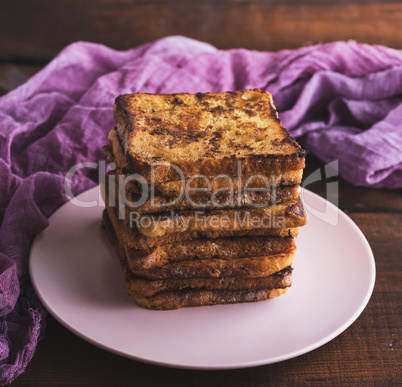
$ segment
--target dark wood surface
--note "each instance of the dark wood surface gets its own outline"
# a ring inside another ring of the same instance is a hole
[[[284,48],[296,48],[303,44],[353,39],[366,43],[385,44],[397,48],[402,48],[401,30],[402,6],[401,1],[359,0],[206,0],[201,1],[181,0],[81,0],[37,1],[3,0],[0,6],[0,59],[36,63],[46,62],[67,44],[78,39],[104,43],[118,49],[126,49],[163,36],[179,34],[211,43],[219,48],[242,47],[261,50],[278,50]]]
[[[16,87],[45,65],[64,46],[76,40],[88,40],[103,43],[118,49],[126,49],[166,35],[179,34],[206,41],[220,48],[240,47],[264,50],[275,50],[298,47],[303,44],[352,39],[360,42],[382,44],[402,49],[402,2],[392,1],[335,0],[279,1],[210,0],[195,2],[180,0],[102,0],[94,1],[63,0],[56,2],[40,0],[32,2],[4,0],[0,6],[0,94]],[[135,362],[101,350],[74,335],[49,316],[46,333],[25,373],[17,378],[12,385],[111,385],[255,386],[282,385],[402,385],[402,334],[401,329],[402,287],[402,190],[381,190],[356,187],[339,180],[339,206],[356,222],[368,239],[376,258],[377,278],[373,295],[366,309],[353,325],[331,342],[305,355],[280,363],[248,369],[225,371],[197,371],[170,369]],[[305,176],[324,164],[309,154]],[[311,190],[325,197],[325,184],[321,182],[308,186]]]

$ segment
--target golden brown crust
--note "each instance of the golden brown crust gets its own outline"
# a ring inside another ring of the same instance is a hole
[[[265,190],[257,191],[249,191],[241,193],[218,189],[203,193],[202,195],[184,195],[179,192],[177,196],[168,196],[157,194],[153,194],[150,187],[147,194],[144,194],[146,201],[142,201],[143,197],[140,188],[133,184],[127,183],[124,190],[125,194],[119,191],[118,187],[119,181],[119,176],[125,177],[119,170],[106,172],[106,181],[107,189],[114,189],[110,186],[115,184],[116,200],[123,200],[127,201],[127,206],[141,214],[159,213],[169,211],[204,210],[221,209],[242,208],[261,207],[270,206],[283,203],[296,202],[300,195],[301,190],[299,185],[287,186],[273,186]]]
[[[197,191],[195,190],[200,188],[205,189],[206,185],[205,179],[197,178],[199,179],[193,178],[190,183],[189,180],[179,181],[171,181],[154,185],[155,194],[170,197],[176,197],[182,193],[191,196],[206,196],[211,194],[209,192]],[[297,186],[301,184],[303,170],[297,170],[295,171],[288,171],[279,176],[269,176],[269,183],[271,188],[281,189],[282,187]],[[228,189],[228,184],[232,184],[234,188],[233,191],[237,194],[239,191],[239,186],[243,191],[247,180],[243,179],[239,181],[238,177],[232,177],[229,183],[227,178],[210,178],[209,182],[211,186],[211,192]],[[265,190],[266,186],[266,179],[257,177],[250,180],[247,188],[251,191],[250,189],[256,189]]]
[[[185,307],[190,307],[223,304],[229,304],[251,302],[257,302],[277,297],[285,293],[289,288],[277,289],[241,290],[208,290],[204,289],[163,292],[157,294],[151,297],[142,297],[134,296],[133,298],[138,305],[144,308],[158,310],[170,310]]]
[[[155,193],[161,195],[170,197],[172,196],[176,197],[181,194],[182,191],[191,196],[195,196],[197,191],[194,190],[200,188],[205,188],[207,184],[203,178],[193,178],[191,182],[184,180],[184,190],[183,187],[183,181],[171,181],[154,185]],[[287,171],[278,176],[272,175],[267,178],[271,187],[275,187],[278,189],[284,186],[288,187],[300,185],[302,180],[303,170],[296,170],[294,171]],[[242,178],[240,181],[237,177],[232,177],[230,183],[228,183],[228,179],[214,177],[209,180],[212,192],[223,189],[228,187],[229,184],[233,184],[234,192],[239,192],[238,186],[244,191],[247,179]],[[249,180],[247,188],[264,190],[267,185],[267,179],[263,178],[256,177]],[[200,190],[199,195],[204,194]]]
[[[243,173],[248,176],[256,173],[267,174],[280,174],[284,171],[303,169],[305,152],[283,127],[278,118],[269,93],[259,90],[250,90],[224,93],[188,94],[167,94],[163,95],[129,94],[116,98],[114,113],[118,133],[124,148],[126,169],[135,171],[150,181],[152,167],[154,174],[155,182],[178,180],[182,177],[172,165],[178,166],[186,178],[199,174],[211,177],[221,173],[236,177],[238,166],[238,160],[242,160]]]
[[[238,169],[237,162],[230,158],[218,160],[205,160],[197,162],[191,161],[184,161],[179,164],[161,165],[155,166],[152,164],[140,163],[136,160],[130,157],[127,164],[128,170],[136,171],[140,175],[150,182],[152,174],[152,167],[154,167],[154,172],[153,179],[156,183],[160,182],[180,180],[181,176],[172,165],[177,166],[186,178],[198,175],[210,177],[220,174],[225,174],[231,176],[236,176]],[[300,153],[290,156],[286,156],[266,157],[265,159],[251,158],[246,158],[242,159],[242,176],[250,176],[256,174],[266,175],[268,174],[279,175],[286,171],[293,171],[305,168],[305,153]]]
[[[185,196],[178,200],[171,197],[155,196],[139,206],[135,206],[131,209],[141,214],[159,213],[169,211],[209,210],[224,209],[247,208],[268,206],[285,203],[295,203],[300,195],[300,186],[294,186],[292,187],[282,186],[273,190],[269,190],[265,192],[254,192],[239,194],[235,193],[232,195],[229,193],[212,196],[192,196],[189,201]],[[140,194],[129,192],[126,198],[132,203],[138,203],[142,197]]]
[[[247,237],[229,238],[203,239],[184,241],[179,244],[169,244],[157,247],[149,254],[145,253],[140,250],[130,249],[126,249],[126,251],[130,265],[134,270],[144,270],[159,267],[169,263],[213,258],[218,259],[233,259],[251,257],[265,256],[278,253],[290,249],[295,245],[293,237],[259,236],[251,236]]]
[[[251,230],[263,228],[275,229],[292,228],[303,226],[307,220],[307,214],[300,200],[266,207],[256,207],[233,209],[217,209],[206,211],[177,211],[164,213],[148,214],[141,214],[137,212],[135,208],[124,206],[119,210],[120,218],[125,219],[127,225],[132,229],[137,229],[139,233],[147,237],[152,238],[162,237],[166,235],[188,232],[205,232],[238,231]],[[109,181],[106,180],[104,196],[106,200],[106,206],[109,207]],[[118,200],[115,204],[115,211],[117,211]],[[116,196],[119,195],[116,184]]]
[[[148,237],[161,237],[165,235],[190,231],[199,231],[203,232],[214,231],[232,231],[253,230],[259,228],[291,228],[303,226],[307,223],[307,214],[300,200],[296,202],[286,203],[273,206],[257,208],[241,208],[239,209],[186,212],[177,211],[173,215],[169,213],[139,215],[129,209],[127,215],[130,220],[130,212],[135,215],[135,225],[140,233]]]
[[[117,238],[107,218],[103,218],[103,223],[108,237],[118,256],[123,269],[126,289],[128,294],[132,296],[150,297],[160,292],[167,291],[187,289],[223,289],[230,290],[251,289],[255,290],[260,289],[266,289],[283,288],[291,286],[292,280],[292,267],[290,266],[268,276],[253,278],[232,278],[228,277],[198,278],[188,278],[153,280],[144,279],[136,277],[127,264],[127,259],[124,248]],[[235,259],[239,257],[230,256],[230,259]]]
[[[185,289],[200,289],[215,290],[219,289],[232,290],[249,290],[286,288],[291,286],[292,282],[292,268],[288,267],[269,276],[256,278],[202,278],[180,279],[152,280],[141,279],[134,276],[130,270],[125,270],[125,284],[127,293],[132,296],[143,297],[150,297],[160,292],[173,291],[179,291]]]
[[[136,174],[146,179],[145,186],[131,181],[121,192],[107,180],[103,193],[106,205],[103,221],[107,234],[118,256],[125,275],[126,290],[140,306],[152,309],[174,309],[182,307],[258,301],[278,296],[287,290],[291,283],[291,268],[296,252],[293,236],[297,235],[297,227],[306,224],[307,215],[299,197],[302,174],[306,153],[282,126],[269,93],[257,89],[222,93],[173,94],[155,95],[141,93],[118,96],[114,106],[114,117],[117,125],[109,134],[110,144],[103,147],[109,161],[117,165],[117,172],[107,174],[112,179],[127,182]],[[128,200],[135,203],[150,186],[157,194],[138,207],[129,206]],[[181,195],[183,181],[192,180],[186,196],[170,205],[172,196]],[[109,199],[118,198],[121,194],[123,199],[112,204]],[[193,188],[204,188],[210,183],[209,187],[201,193]],[[244,187],[258,188],[258,192],[252,192]]]
[[[129,228],[124,221],[119,219],[117,207],[111,207],[107,205],[106,210],[114,228],[118,230],[118,234],[127,248],[132,248],[149,252],[156,247],[172,243],[205,238],[209,238],[214,239],[224,237],[260,236],[269,236],[294,237],[298,235],[298,230],[296,227],[290,228],[268,228],[232,230],[212,230],[208,231],[196,230],[190,230],[165,235],[157,237],[148,237],[140,233],[136,227]],[[105,190],[105,203],[109,203],[108,190]]]
[[[196,174],[188,176],[184,176],[184,179],[162,181],[142,175],[140,171],[134,169],[127,163],[127,159],[115,126],[109,133],[109,139],[111,143],[104,146],[103,151],[108,157],[108,162],[117,165],[118,169],[126,171],[125,176],[136,173],[146,178],[146,181],[154,187],[155,193],[168,196],[179,196],[183,189],[183,180],[186,185],[191,177],[191,181],[188,186],[190,191],[184,190],[191,195],[191,189],[198,188],[203,188],[206,186],[205,177],[209,178],[212,191],[229,186],[227,180],[218,175],[231,176],[231,180],[236,192],[239,185],[243,188],[248,178],[248,188],[265,188],[267,185],[267,180],[271,186],[288,186],[300,184],[302,179],[304,165],[296,165],[295,169],[280,170],[279,165],[275,172],[268,171],[262,172],[243,170],[243,161],[241,161],[236,170],[237,174],[233,175],[218,173],[210,175]],[[197,175],[201,175],[201,178],[196,178]],[[253,176],[252,180],[249,176]],[[239,183],[239,176],[241,180]]]
[[[124,249],[122,244],[117,238],[107,219],[106,211],[103,220],[109,238],[118,255],[125,274],[125,285],[128,294],[132,296],[138,305],[145,308],[165,310],[196,306],[260,301],[282,295],[291,285],[291,268],[287,266],[281,270],[278,266],[272,273],[264,276],[264,264],[259,263],[258,277],[254,278],[232,277],[217,277],[195,278],[194,274],[187,279],[180,275],[178,279],[170,278],[159,280],[151,280],[137,278],[135,274],[128,268]],[[225,275],[224,271],[218,275]]]
[[[249,236],[247,237],[235,237],[208,239],[199,239],[164,245],[156,247],[149,251],[140,250],[129,248],[124,249],[120,256],[124,255],[134,270],[145,270],[163,266],[168,263],[189,261],[194,260],[202,260],[211,258],[231,260],[232,259],[264,256],[276,254],[295,247],[294,237],[264,236]],[[108,233],[109,238],[113,238],[112,242],[118,241],[118,235],[123,230],[119,229],[117,235],[109,218],[105,210],[103,217],[103,224]]]
[[[289,202],[296,202],[300,195],[301,190],[298,185],[288,186],[273,186],[263,191],[255,192],[251,191],[238,193],[229,191],[226,187],[197,195],[180,195],[180,191],[176,197],[171,196],[167,197],[164,195],[153,194],[150,188],[145,197],[146,201],[142,201],[143,197],[140,188],[133,184],[127,183],[124,196],[116,187],[116,194],[119,200],[125,200],[130,204],[130,208],[141,214],[158,213],[168,211],[205,210],[239,208],[246,208],[268,206]],[[121,171],[109,171],[106,177],[108,185],[113,184],[118,185],[119,179],[121,175]]]
[[[229,277],[238,278],[256,278],[268,276],[277,272],[292,264],[296,253],[296,248],[294,247],[286,251],[277,254],[261,257],[240,258],[231,260],[217,259],[210,259],[172,263],[152,269],[137,271],[130,267],[135,276],[148,279],[164,279],[215,278]]]
[[[200,278],[220,278],[224,277],[245,278],[253,278],[269,276],[291,265],[295,257],[297,247],[293,246],[287,250],[274,254],[265,256],[230,259],[202,259],[187,261],[183,261],[168,263],[162,266],[144,270],[136,270],[136,268],[131,266],[130,261],[126,263],[136,277],[148,279],[177,279]],[[125,247],[123,242],[119,240],[116,233],[104,222],[109,239],[119,257],[121,263],[126,261],[127,256]]]

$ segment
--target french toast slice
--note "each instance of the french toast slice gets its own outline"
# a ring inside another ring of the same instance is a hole
[[[227,189],[233,186],[233,190],[236,194],[240,192],[244,191],[245,182],[244,178],[231,177],[229,180],[221,175],[221,177],[217,176],[211,178],[207,183],[204,177],[199,178],[195,177],[190,181],[189,179],[170,181],[153,185],[155,193],[160,196],[173,197],[178,197],[182,192],[190,196],[206,196],[215,191]],[[276,189],[279,195],[281,189],[285,187],[294,187],[300,185],[302,180],[303,170],[297,170],[295,171],[288,171],[278,176],[269,176],[268,180],[269,184],[268,190]],[[267,180],[256,176],[248,182],[248,188],[255,190],[256,193],[267,191]],[[129,189],[133,186],[137,187],[132,189],[138,192],[138,188],[135,182],[131,182],[127,185]]]
[[[175,211],[158,213],[144,214],[139,213],[135,207],[131,208],[122,202],[110,200],[110,184],[107,179],[102,193],[108,210],[113,207],[117,213],[118,218],[124,220],[129,228],[147,237],[152,238],[162,237],[171,234],[182,234],[186,232],[227,232],[263,229],[278,229],[295,228],[304,225],[307,221],[307,214],[299,197],[296,201],[264,207],[256,207],[232,209],[220,209],[193,211],[189,210],[185,211]],[[115,184],[115,197],[119,197],[118,187]]]
[[[188,278],[152,280],[137,278],[127,265],[124,248],[113,232],[109,233],[106,227],[108,237],[118,256],[123,269],[126,291],[135,301],[138,305],[145,308],[167,310],[183,307],[259,301],[278,296],[286,291],[291,284],[291,267],[287,266],[281,270],[264,277],[252,278]]]
[[[217,194],[190,196],[183,195],[176,197],[154,196],[144,203],[136,206],[136,203],[141,203],[142,195],[136,192],[130,191],[126,193],[125,197],[129,203],[133,204],[131,209],[141,214],[146,214],[159,213],[169,211],[188,211],[244,208],[262,207],[276,205],[284,203],[295,203],[300,196],[301,190],[299,186],[282,186],[262,192],[235,193],[225,192],[220,192]]]
[[[307,214],[300,199],[295,203],[284,203],[269,207],[249,208],[203,211],[181,211],[170,213],[146,214],[143,215],[136,213],[135,209],[126,208],[126,213],[128,217],[130,227],[136,227],[140,233],[148,237],[160,237],[169,234],[174,234],[189,231],[198,231],[202,232],[217,231],[234,231],[251,230],[263,228],[293,228],[303,226],[307,223]]]
[[[180,244],[176,243],[156,247],[150,254],[144,254],[144,251],[126,248],[127,259],[132,269],[140,271],[160,267],[170,263],[210,259],[223,259],[228,260],[242,258],[248,258],[272,255],[284,251],[288,250],[295,245],[293,237],[261,236],[248,236],[250,237],[203,239],[199,239],[188,241],[184,241]]]
[[[137,271],[150,269],[163,266],[169,263],[209,259],[211,258],[227,260],[241,258],[266,256],[276,254],[290,249],[296,245],[293,237],[263,236],[234,237],[210,239],[198,239],[169,244],[158,246],[148,251],[141,250],[125,247],[121,255],[125,255],[130,267]],[[107,232],[110,238],[118,239],[117,234],[121,234],[125,231],[120,229],[115,230],[106,212],[104,212],[103,221],[103,226]]]
[[[173,233],[168,233],[162,236],[156,237],[149,237],[141,233],[135,225],[129,228],[129,224],[124,224],[119,217],[119,211],[118,207],[109,205],[110,201],[108,183],[106,180],[106,187],[101,189],[106,206],[106,210],[114,228],[122,231],[118,233],[119,237],[124,241],[125,246],[139,250],[150,251],[157,246],[173,243],[203,238],[237,237],[244,236],[267,236],[294,237],[298,235],[298,231],[297,227],[279,228],[267,228],[245,229],[237,230],[219,229],[209,230],[189,230]],[[126,219],[127,223],[130,220]]]
[[[179,279],[202,278],[222,278],[226,277],[237,278],[255,278],[266,277],[279,271],[292,264],[296,254],[296,248],[294,247],[286,251],[271,255],[260,257],[239,258],[230,260],[220,259],[208,259],[169,263],[161,267],[145,270],[134,270],[130,267],[131,270],[136,277],[147,279]]]
[[[174,278],[151,280],[137,277],[132,271],[127,263],[129,259],[125,254],[125,250],[121,243],[117,238],[113,230],[110,230],[109,225],[104,224],[108,237],[118,256],[123,270],[127,292],[131,295],[150,297],[161,291],[166,291],[203,288],[208,289],[225,289],[229,290],[250,289],[254,289],[283,288],[291,286],[293,267],[288,266],[281,270],[268,276],[252,278],[214,277],[204,278],[195,277],[193,278]]]
[[[296,237],[298,234],[298,228],[273,228],[247,229],[228,231],[229,230],[206,231],[187,231],[164,235],[159,237],[148,237],[140,233],[136,227],[129,228],[125,223],[125,222],[118,218],[117,209],[111,207],[107,207],[106,210],[111,220],[114,227],[118,227],[119,222],[122,226],[123,231],[118,234],[120,239],[124,242],[125,246],[139,250],[151,251],[155,247],[173,243],[181,243],[185,241],[201,239],[211,239],[231,237],[256,236],[268,236],[291,237]]]
[[[280,296],[286,292],[288,288],[282,289],[269,289],[247,290],[223,290],[195,289],[176,291],[161,292],[151,297],[146,297],[132,296],[136,304],[144,308],[156,310],[169,310],[178,309],[184,307],[191,307],[224,304],[230,304],[262,301]]]
[[[291,286],[292,282],[292,267],[290,266],[278,272],[265,277],[251,278],[232,278],[228,277],[220,278],[201,278],[179,279],[151,280],[137,278],[129,269],[124,271],[125,279],[125,286],[128,294],[132,296],[145,297],[151,297],[160,292],[175,291],[179,291],[185,289],[232,290],[244,290],[273,289],[286,288]]]
[[[155,194],[149,189],[143,196],[140,189],[133,184],[122,185],[121,191],[118,189],[119,183],[120,170],[109,171],[106,176],[106,180],[107,189],[113,190],[112,185],[116,185],[115,194],[115,198],[127,204],[132,210],[142,214],[158,213],[168,211],[204,210],[260,207],[283,203],[296,202],[300,195],[301,191],[300,186],[296,185],[292,186],[273,186],[269,189],[258,192],[232,192],[228,190],[219,189],[219,191],[206,193],[202,195],[190,195],[180,194],[176,197],[171,196],[169,197]]]
[[[223,174],[219,174],[207,177],[202,175],[199,176],[195,175],[186,178],[182,176],[181,180],[175,180],[160,182],[151,181],[154,190],[156,194],[166,196],[178,196],[183,192],[189,195],[203,195],[203,192],[214,191],[232,186],[235,193],[244,188],[246,181],[248,188],[266,190],[268,185],[269,187],[290,186],[298,185],[302,182],[303,169],[299,169],[282,171],[277,174],[262,174],[254,173],[249,176],[243,173],[240,162],[237,176],[230,176]],[[120,171],[125,171],[125,178],[138,171],[128,171],[124,150],[115,127],[110,132],[108,137],[111,142],[103,147],[103,151],[108,157],[108,162],[117,166]],[[138,191],[138,182],[129,180],[128,187],[134,186],[130,189]],[[200,188],[204,190],[196,190]]]
[[[132,261],[126,259],[127,255],[126,251],[126,247],[123,241],[116,236],[119,235],[106,228],[108,237],[112,244],[121,262],[127,261],[127,264],[136,277],[148,279],[165,279],[212,278],[232,277],[239,278],[249,278],[264,277],[279,271],[292,264],[296,253],[296,248],[294,245],[287,250],[274,254],[264,256],[229,259],[218,258],[190,260],[168,263],[162,266],[149,269],[138,270],[131,265]]]
[[[257,174],[272,175],[280,175],[285,172],[304,169],[306,153],[281,124],[269,93],[256,89],[252,90],[219,93],[175,94],[128,94],[117,97],[114,106],[114,118],[117,124],[117,133],[124,150],[124,165],[119,165],[123,170],[134,171],[150,182],[152,173],[154,183],[157,183],[191,177],[199,174],[210,177],[222,174],[236,177],[238,170],[238,162],[241,161],[242,173],[246,176]]]

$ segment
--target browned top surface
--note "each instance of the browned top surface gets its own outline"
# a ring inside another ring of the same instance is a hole
[[[302,152],[301,148],[283,127],[278,118],[269,93],[261,90],[242,91],[218,93],[176,94],[153,95],[149,94],[129,94],[118,97],[115,104],[114,114],[118,132],[123,143],[124,149],[132,158],[151,164],[166,163],[178,163],[189,160],[255,157],[261,158],[282,155],[291,155]]]

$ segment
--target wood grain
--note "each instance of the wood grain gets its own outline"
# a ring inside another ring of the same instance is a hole
[[[276,51],[285,48],[296,48],[305,44],[353,39],[362,42],[374,44],[383,44],[402,49],[400,30],[402,14],[402,3],[397,1],[380,2],[355,0],[348,1],[315,1],[299,2],[294,0],[278,1],[244,1],[214,0],[196,1],[173,0],[169,1],[89,0],[84,2],[77,0],[62,0],[55,2],[44,0],[29,2],[18,0],[2,1],[0,16],[0,60],[29,63],[45,63],[53,57],[66,45],[77,40],[85,40],[103,43],[117,49],[127,49],[167,35],[182,35],[208,42],[220,48],[244,47],[251,49]]]

